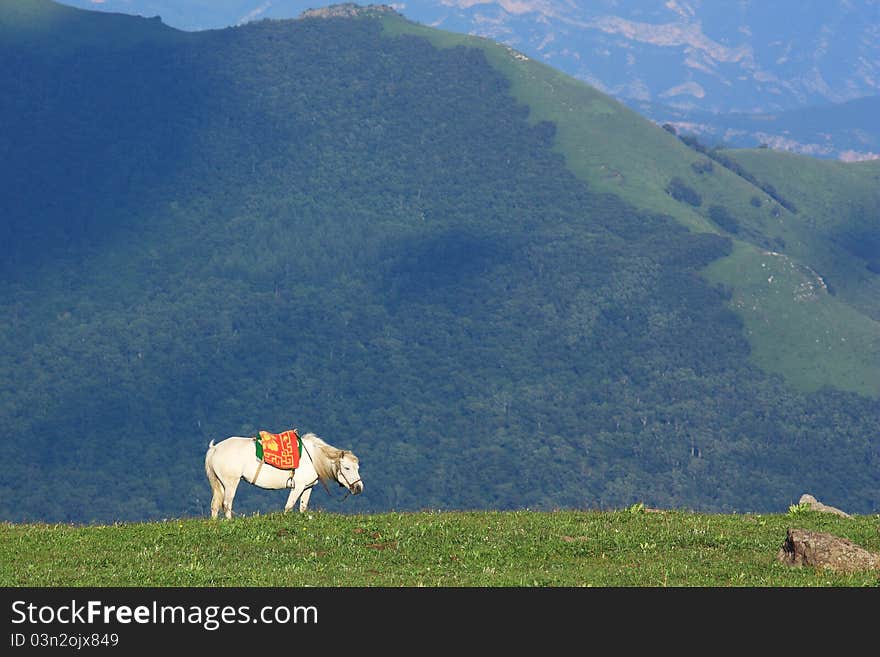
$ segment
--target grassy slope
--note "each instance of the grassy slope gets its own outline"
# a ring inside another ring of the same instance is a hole
[[[733,255],[710,266],[709,276],[720,281],[740,280],[734,287],[734,302],[745,322],[753,348],[753,359],[765,368],[781,373],[807,390],[826,384],[875,396],[880,390],[880,295],[880,276],[869,272],[862,261],[845,252],[833,238],[835,232],[850,223],[877,216],[876,208],[880,207],[880,162],[842,163],[765,150],[728,151],[729,155],[751,173],[769,183],[799,208],[798,214],[784,216],[787,256],[739,247]],[[834,296],[824,293],[819,276],[836,290]],[[763,277],[748,277],[747,271],[764,271]]]
[[[861,259],[852,257],[840,242],[841,231],[851,228],[867,228],[871,222],[874,235],[880,235],[880,160],[848,163],[810,158],[805,156],[760,149],[729,151],[730,156],[760,179],[771,183],[782,194],[793,201],[799,209],[799,213],[788,220],[787,230],[793,237],[785,252],[811,265],[833,281],[837,294],[874,319],[880,319],[880,275],[869,272]]]
[[[823,291],[817,276],[794,260],[776,253],[753,249],[739,242],[733,254],[710,265],[706,273],[712,279],[727,284],[734,279],[732,304],[744,321],[747,336],[752,346],[752,360],[764,369],[781,374],[794,386],[802,390],[815,390],[827,385],[872,396],[880,395],[880,323],[871,319],[846,302]]]
[[[511,80],[513,96],[530,107],[531,121],[553,121],[557,126],[557,148],[566,158],[571,170],[595,189],[615,193],[637,207],[671,215],[692,230],[722,232],[707,219],[709,206],[721,205],[738,218],[747,233],[763,236],[768,242],[778,237],[794,247],[794,258],[803,258],[810,266],[767,256],[767,249],[743,239],[735,239],[734,253],[707,270],[708,278],[733,290],[733,307],[745,321],[755,362],[766,370],[784,375],[790,384],[802,390],[815,390],[827,385],[872,396],[880,396],[880,358],[874,358],[880,348],[880,324],[852,306],[853,294],[834,297],[821,288],[813,289],[806,304],[802,292],[816,281],[813,272],[822,262],[817,248],[804,248],[803,243],[820,244],[816,237],[798,225],[799,216],[771,202],[763,191],[717,164],[711,174],[698,174],[690,165],[706,158],[684,145],[681,141],[592,87],[487,39],[450,33],[413,24],[395,17],[384,19],[388,35],[409,34],[424,36],[440,47],[468,46],[483,48],[488,60]],[[675,201],[664,189],[673,176],[680,177],[704,198],[699,208]],[[802,196],[789,189],[812,181],[792,178],[792,185],[784,185],[762,167],[756,167],[755,176],[766,175],[783,195],[791,194],[798,206]],[[760,208],[751,204],[752,197],[764,199]],[[864,187],[865,179],[859,176],[858,188]],[[771,274],[776,285],[766,284]],[[749,171],[753,162],[742,162]],[[829,187],[828,181],[816,187]]]
[[[787,566],[774,559],[790,526],[829,532],[880,552],[879,515],[847,518],[816,512],[763,515],[708,515],[679,511],[648,512],[635,507],[631,510],[605,511],[428,512],[343,515],[325,512],[238,517],[232,521],[191,519],[152,523],[93,526],[1,524],[0,534],[0,586],[92,586],[454,586],[647,586],[876,586],[880,581],[877,570],[848,574]],[[258,555],[264,567],[254,568],[254,560],[240,558],[244,554]]]

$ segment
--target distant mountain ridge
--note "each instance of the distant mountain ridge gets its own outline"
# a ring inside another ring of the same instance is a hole
[[[646,2],[642,0],[589,3],[539,0],[522,2],[457,0],[407,2],[404,14],[437,27],[490,37],[546,62],[622,100],[658,123],[677,123],[680,129],[737,147],[756,147],[762,143],[776,149],[835,159],[869,159],[880,157],[880,121],[875,113],[867,128],[853,122],[851,113],[835,105],[867,97],[880,97],[880,3],[870,0],[855,2],[827,2],[719,3],[692,1]],[[824,126],[810,130],[803,127],[804,114],[812,114]],[[742,118],[744,114],[757,115],[753,121]],[[831,105],[827,111],[811,107]]]
[[[763,114],[715,114],[693,110],[676,109],[668,106],[629,100],[628,104],[644,115],[654,117],[658,123],[672,125],[679,133],[694,135],[707,144],[736,148],[769,148],[781,151],[788,151],[821,158],[831,158],[846,161],[880,159],[880,96],[872,96],[834,104]]]
[[[484,36],[514,47],[618,97],[669,104],[681,108],[715,112],[764,113],[851,100],[880,93],[880,4],[876,0],[746,3],[733,6],[695,0],[604,0],[592,3],[576,3],[560,0],[410,0],[391,5],[410,19],[447,30]],[[182,29],[211,29],[262,18],[291,18],[314,8],[314,3],[297,0],[219,0],[209,3],[150,0],[67,0],[66,4],[95,9],[162,16],[166,23]]]
[[[390,5],[412,20],[449,30],[484,36],[512,46],[618,97],[664,103],[682,108],[716,112],[766,113],[880,95],[880,4],[876,0],[746,3],[733,6],[694,0],[604,0],[592,3],[576,3],[557,0],[411,0]],[[209,4],[155,0],[68,0],[66,4],[100,10],[163,16],[164,22],[181,29],[211,29],[262,18],[293,18],[315,7],[313,2],[297,0],[218,0]]]
[[[411,20],[447,30],[487,37],[511,46],[621,99],[659,123],[695,124],[696,132],[742,148],[767,143],[770,147],[822,157],[862,160],[879,156],[880,126],[876,120],[867,131],[851,124],[845,111],[816,112],[829,123],[823,135],[801,131],[786,122],[788,114],[778,115],[769,134],[767,124],[752,124],[733,114],[765,115],[841,103],[880,94],[880,4],[876,0],[749,3],[717,3],[694,0],[606,0],[586,4],[561,0],[410,0],[392,5]],[[148,15],[161,14],[167,23],[185,29],[216,28],[264,18],[293,18],[314,6],[303,0],[220,0],[210,4],[156,0],[67,0],[75,6]]]
[[[880,5],[872,0],[857,2],[788,2],[727,4],[684,0],[648,2],[633,0],[591,3],[570,3],[562,1],[482,2],[448,0],[440,3],[446,12],[431,24],[448,29],[460,29],[468,21],[471,31],[511,44],[528,53],[538,52],[543,60],[615,96],[666,103],[678,107],[716,112],[768,112],[880,94],[880,43],[877,38],[880,21]],[[422,2],[408,4],[413,15]]]

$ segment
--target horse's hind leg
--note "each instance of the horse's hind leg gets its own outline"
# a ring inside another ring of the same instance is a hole
[[[222,488],[217,488],[219,489],[214,489],[212,498],[211,503],[211,516],[214,520],[217,518],[221,507],[223,502],[223,492]]]
[[[238,485],[240,482],[240,478],[234,479],[236,480],[224,482],[223,509],[224,509],[225,517],[228,519],[232,518],[232,509],[233,501]]]
[[[224,498],[224,489],[221,481],[213,470],[210,464],[206,464],[206,470],[207,476],[212,490],[211,511],[211,518],[217,518],[220,509]]]

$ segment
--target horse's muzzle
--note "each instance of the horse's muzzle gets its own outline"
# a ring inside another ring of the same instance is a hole
[[[363,492],[363,484],[360,478],[359,478],[352,482],[349,482],[348,478],[341,472],[338,479],[337,477],[337,483],[342,487],[347,488],[349,494],[357,495]]]

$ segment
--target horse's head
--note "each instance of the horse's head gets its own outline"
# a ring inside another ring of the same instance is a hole
[[[336,480],[339,485],[346,488],[352,494],[356,495],[363,492],[364,486],[359,473],[359,460],[351,451],[345,450],[341,450],[337,463],[336,472]]]

